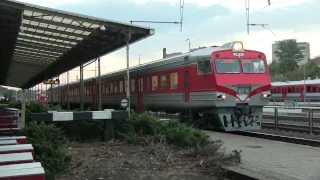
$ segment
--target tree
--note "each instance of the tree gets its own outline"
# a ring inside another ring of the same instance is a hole
[[[274,52],[279,59],[279,72],[283,74],[288,77],[288,72],[290,72],[294,71],[300,67],[297,64],[296,59],[302,58],[303,57],[301,52],[296,41],[297,40],[291,39],[293,40],[288,40],[280,41],[277,45],[277,50],[274,51]]]
[[[273,75],[278,72],[279,63],[275,62],[277,61],[271,61],[273,62],[269,64],[268,67],[270,75]]]
[[[288,74],[288,72],[290,72],[294,71],[299,68],[299,67],[295,60],[294,59],[284,58],[282,59],[281,60],[279,64],[279,72],[287,76]]]
[[[278,58],[279,56],[280,62],[283,59],[293,59],[302,58],[303,56],[301,52],[295,39],[291,39],[289,40],[280,41],[277,45],[277,50],[274,51],[274,52]]]

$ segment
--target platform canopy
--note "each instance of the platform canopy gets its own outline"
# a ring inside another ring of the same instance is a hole
[[[0,85],[18,87],[26,89],[51,78],[55,77],[84,63],[88,62],[99,56],[105,55],[121,48],[125,47],[129,31],[131,35],[129,44],[139,41],[154,34],[154,29],[98,18],[62,11],[10,0],[0,0]]]

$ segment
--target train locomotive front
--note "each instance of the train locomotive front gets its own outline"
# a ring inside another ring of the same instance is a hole
[[[212,65],[215,70],[214,80],[216,85],[215,102],[215,108],[205,110],[203,113],[202,119],[213,126],[218,126],[226,131],[251,130],[256,130],[261,128],[261,123],[263,111],[263,106],[268,104],[271,93],[270,94],[271,83],[266,58],[264,54],[260,52],[249,50],[245,50],[243,47],[243,43],[239,41],[235,41],[226,44],[220,47],[221,50],[215,51],[211,54]]]

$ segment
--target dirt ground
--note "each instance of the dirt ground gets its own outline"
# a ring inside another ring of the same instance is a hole
[[[158,145],[152,146],[131,145],[126,143],[114,142],[104,143],[100,142],[88,143],[83,143],[69,142],[64,147],[64,151],[72,154],[73,158],[71,168],[65,173],[57,178],[59,180],[105,180],[109,179],[116,180],[138,179],[145,180],[176,180],[180,180],[184,179],[189,180],[212,180],[223,179],[215,177],[212,173],[212,170],[202,168],[201,159],[190,155],[187,150],[175,150],[168,146],[164,147]]]

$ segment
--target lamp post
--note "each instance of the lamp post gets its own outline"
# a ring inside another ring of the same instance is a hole
[[[306,62],[303,66],[304,76],[303,74],[304,84],[303,92],[304,98],[304,103],[306,103],[306,91],[305,76],[305,67],[307,63]],[[300,56],[300,54],[296,54],[293,56]],[[297,59],[293,59],[295,60],[299,60],[301,58]],[[306,60],[304,57],[302,61]]]

